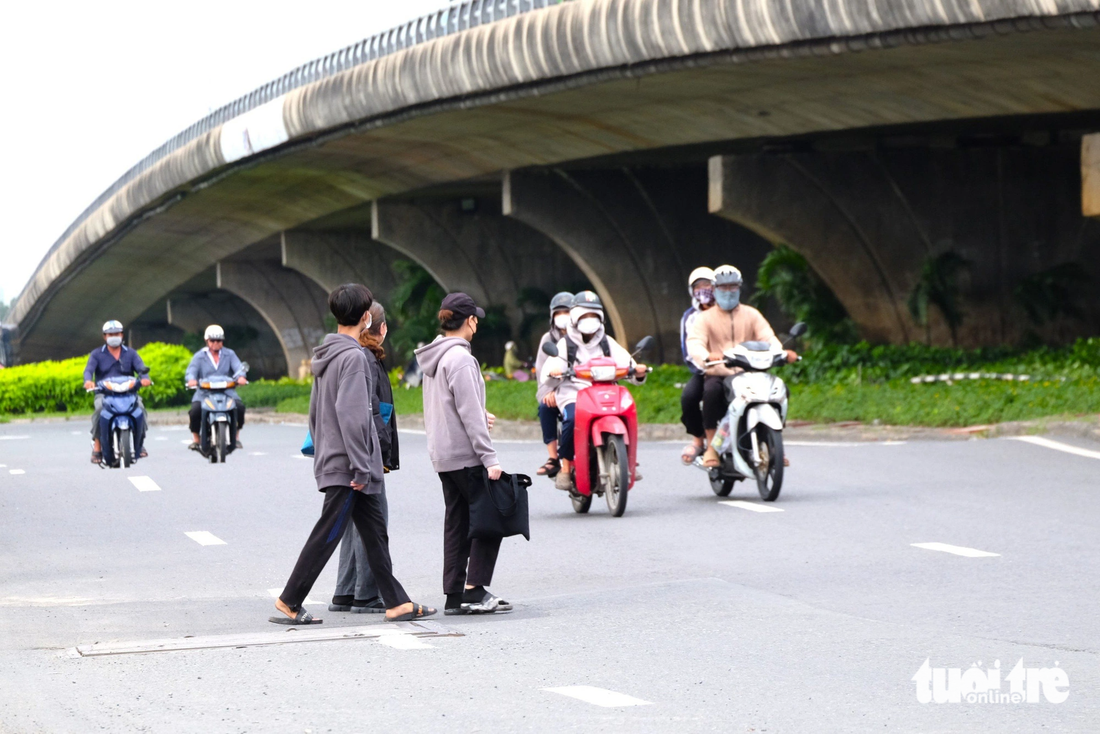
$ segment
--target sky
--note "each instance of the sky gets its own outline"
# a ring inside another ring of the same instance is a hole
[[[269,81],[300,64],[447,5],[447,0],[313,0],[309,3],[268,0],[261,2],[194,0],[184,3],[107,0],[100,3],[48,2],[16,3],[6,6],[0,30],[0,61],[4,79],[0,109],[0,222],[0,299],[9,300],[17,296],[50,246],[87,205],[136,162],[171,137],[211,111]]]

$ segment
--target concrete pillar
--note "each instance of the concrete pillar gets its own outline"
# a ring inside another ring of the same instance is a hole
[[[514,331],[523,315],[518,305],[523,288],[537,288],[549,294],[584,281],[584,276],[568,257],[546,236],[518,221],[502,216],[499,195],[462,198],[403,200],[381,200],[374,203],[372,236],[420,263],[447,291],[464,291],[485,307],[503,307]]]
[[[382,303],[387,306],[389,296],[397,285],[391,263],[404,256],[392,248],[370,238],[369,232],[357,230],[287,230],[280,235],[282,265],[306,275],[325,291],[330,292],[343,283],[358,282],[365,284]]]
[[[1085,217],[1100,217],[1100,133],[1083,136],[1081,150],[1082,206],[1082,211]]]
[[[936,310],[931,308],[928,329],[913,322],[906,305],[927,264],[944,252],[954,252],[969,263],[958,279],[958,295],[964,317],[957,344],[968,347],[1012,343],[1032,330],[1044,338],[1052,338],[1052,326],[1029,323],[1024,302],[1030,297],[1039,298],[1044,270],[1069,263],[1095,283],[1100,276],[1100,222],[1081,218],[1080,155],[1078,145],[1039,140],[1030,144],[944,147],[870,148],[848,151],[814,151],[717,157],[710,159],[710,211],[750,228],[775,243],[784,243],[799,251],[839,298],[865,338],[874,342],[930,341],[944,346],[953,343],[950,331]],[[1100,306],[1093,297],[1079,326],[1087,331],[1100,324]]]
[[[729,263],[740,267],[750,283],[769,244],[750,232],[709,215],[706,209],[707,176],[703,167],[678,169],[636,169],[568,171],[510,171],[504,181],[504,212],[550,236],[573,259],[599,292],[617,339],[628,347],[647,334],[658,339],[658,358],[667,361],[680,361],[679,324],[682,313],[690,304],[687,277],[696,266]]]
[[[254,333],[256,337],[244,345],[232,340],[227,341],[227,346],[233,349],[243,361],[248,361],[251,367],[250,375],[253,379],[262,377],[272,379],[288,374],[288,368],[281,343],[269,324],[258,311],[233,293],[217,290],[206,293],[174,293],[165,301],[163,310],[159,315],[167,326],[180,332],[202,335],[207,325],[217,323],[230,330],[226,337],[232,337],[234,327]],[[140,319],[145,323],[155,324],[153,308]],[[148,342],[154,337],[142,336],[142,342]],[[146,333],[153,334],[155,329],[145,328]]]
[[[318,285],[301,273],[282,267],[277,263],[264,260],[220,261],[216,268],[217,287],[237,295],[258,311],[271,327],[279,341],[285,357],[288,373],[293,377],[299,377],[312,355],[312,349],[320,343],[326,332],[327,296]]]

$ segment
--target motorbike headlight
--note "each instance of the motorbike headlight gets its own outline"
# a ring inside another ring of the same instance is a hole
[[[613,365],[603,365],[601,366],[595,366],[591,368],[591,380],[599,382],[610,382],[616,380],[616,367]]]

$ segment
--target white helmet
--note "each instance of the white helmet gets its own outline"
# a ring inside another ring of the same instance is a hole
[[[735,267],[731,265],[722,265],[714,270],[714,280],[716,285],[741,285],[743,281],[741,272]]]
[[[116,320],[109,320],[103,324],[102,331],[104,334],[121,333],[124,331],[122,323]]]
[[[715,277],[715,271],[711,268],[704,266],[695,268],[690,274],[688,279],[689,293],[690,293],[695,282],[699,280],[709,280],[713,284]]]
[[[204,340],[224,340],[224,332],[221,326],[216,324],[212,324],[207,327],[204,334]]]

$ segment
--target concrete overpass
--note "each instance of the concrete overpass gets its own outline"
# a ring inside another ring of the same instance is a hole
[[[67,356],[95,343],[104,318],[151,321],[176,290],[214,273],[214,286],[261,314],[292,373],[322,326],[318,296],[339,279],[362,279],[385,295],[393,283],[387,264],[400,255],[420,261],[447,289],[464,289],[518,321],[516,297],[523,288],[589,280],[605,298],[615,331],[630,340],[652,332],[667,359],[677,353],[676,327],[688,271],[699,263],[735,262],[750,274],[772,242],[785,242],[802,252],[839,297],[866,337],[901,342],[923,336],[903,307],[926,262],[939,252],[955,251],[972,263],[961,292],[968,315],[959,341],[981,345],[1013,339],[1023,332],[1013,293],[1053,264],[1072,263],[1100,279],[1100,226],[1082,216],[1082,165],[1096,167],[1096,156],[1081,158],[1082,138],[1100,127],[1100,0],[580,0],[544,7],[536,0],[476,0],[449,8],[301,67],[213,113],[153,152],[93,203],[52,248],[13,308],[20,359]],[[1084,334],[1100,325],[1100,306],[1094,297],[1071,329]],[[944,324],[932,323],[932,340],[947,340]]]

